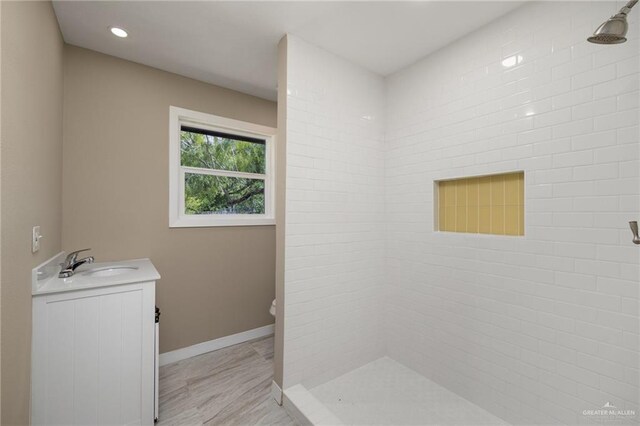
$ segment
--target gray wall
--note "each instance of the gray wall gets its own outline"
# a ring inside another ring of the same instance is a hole
[[[66,251],[90,246],[97,261],[150,257],[162,276],[157,287],[157,303],[162,310],[161,353],[270,324],[274,321],[267,312],[275,293],[275,226],[195,228],[168,228],[169,136],[169,109],[171,105],[264,125],[276,127],[276,103],[268,101],[77,47],[67,46],[65,52],[63,202],[63,247]]]
[[[2,377],[2,425],[27,424],[29,420],[30,362],[31,340],[31,269],[60,251],[61,242],[62,138],[63,70],[63,43],[50,2],[2,2],[1,30],[1,109],[2,113],[1,144],[1,189],[3,202],[1,217],[2,290],[1,301]],[[31,254],[31,227],[39,224],[44,237],[39,253]]]

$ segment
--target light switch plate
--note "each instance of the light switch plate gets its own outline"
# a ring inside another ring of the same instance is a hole
[[[40,249],[40,241],[43,237],[40,232],[40,226],[34,226],[32,232],[32,252],[35,253]]]

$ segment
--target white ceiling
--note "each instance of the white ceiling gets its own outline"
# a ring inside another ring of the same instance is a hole
[[[294,34],[383,76],[391,74],[519,6],[522,2],[454,2],[450,1],[400,2],[321,2],[160,1],[53,1],[64,40],[69,43],[271,100],[276,100],[277,64],[277,43],[285,33]],[[109,33],[110,26],[124,27],[130,34],[127,39],[118,39]]]

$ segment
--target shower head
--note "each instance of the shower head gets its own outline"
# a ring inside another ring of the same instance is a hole
[[[589,42],[599,44],[619,44],[624,42],[627,40],[625,36],[627,32],[628,26],[626,18],[626,14],[618,13],[599,26],[592,36],[587,39]]]
[[[592,36],[587,39],[589,42],[599,44],[618,44],[623,43],[627,40],[625,36],[628,30],[627,15],[631,9],[639,0],[630,0],[618,13],[610,18],[598,27]]]

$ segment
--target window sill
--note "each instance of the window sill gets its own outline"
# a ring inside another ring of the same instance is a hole
[[[265,226],[276,225],[276,222],[274,218],[217,218],[213,220],[207,216],[202,218],[180,218],[171,221],[169,227],[172,228],[207,227],[226,227],[249,226]]]

